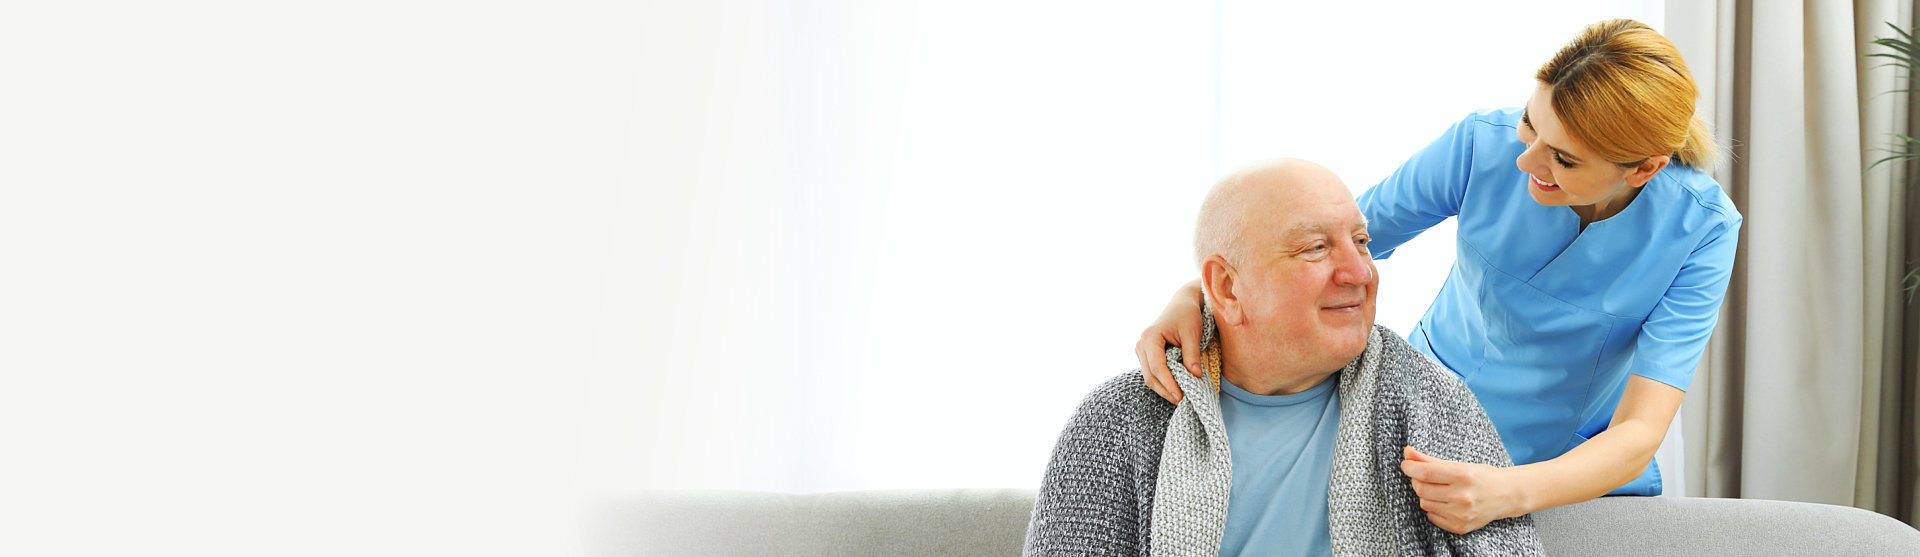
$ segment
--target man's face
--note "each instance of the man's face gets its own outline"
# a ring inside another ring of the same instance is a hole
[[[1267,205],[1275,211],[1249,220],[1267,230],[1249,231],[1251,251],[1241,280],[1247,281],[1249,298],[1244,302],[1250,325],[1278,350],[1292,355],[1291,359],[1315,369],[1337,369],[1362,353],[1374,320],[1378,278],[1366,246],[1368,239],[1364,218],[1346,188],[1334,179],[1300,184],[1283,199]]]

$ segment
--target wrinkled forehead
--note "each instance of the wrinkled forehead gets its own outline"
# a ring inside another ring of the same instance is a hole
[[[1318,200],[1296,199],[1296,203],[1282,203],[1271,215],[1265,228],[1281,240],[1309,237],[1342,235],[1366,231],[1367,221],[1353,200],[1344,196],[1344,188],[1340,188],[1342,195],[1328,199],[1324,198]]]

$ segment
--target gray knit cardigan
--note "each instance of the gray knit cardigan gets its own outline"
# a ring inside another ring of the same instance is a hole
[[[1104,382],[1085,398],[1059,437],[1031,516],[1024,555],[1099,555],[1216,556],[1219,550],[1231,484],[1231,461],[1217,394],[1211,384],[1184,371],[1178,347],[1168,349],[1167,360],[1186,398],[1172,406],[1143,385],[1138,369]],[[1333,555],[1539,555],[1543,552],[1529,516],[1499,520],[1466,535],[1450,534],[1429,522],[1399,465],[1405,445],[1439,458],[1504,467],[1512,464],[1492,424],[1463,382],[1387,329],[1376,325],[1363,353],[1339,372],[1341,408],[1328,499]],[[1203,347],[1211,343],[1214,332],[1209,314]]]

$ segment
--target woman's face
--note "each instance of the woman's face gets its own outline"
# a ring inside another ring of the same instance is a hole
[[[1551,105],[1551,87],[1542,84],[1529,99],[1516,136],[1529,147],[1515,160],[1518,168],[1531,176],[1526,187],[1535,201],[1548,206],[1590,207],[1602,218],[1617,213],[1632,197],[1633,190],[1643,184],[1652,173],[1641,179],[1633,168],[1625,168],[1604,159],[1569,134],[1561,124]]]

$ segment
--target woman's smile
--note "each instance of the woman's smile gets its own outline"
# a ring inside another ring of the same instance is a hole
[[[1529,173],[1530,182],[1533,186],[1543,191],[1553,192],[1561,189],[1557,184],[1549,183],[1543,181]]]

